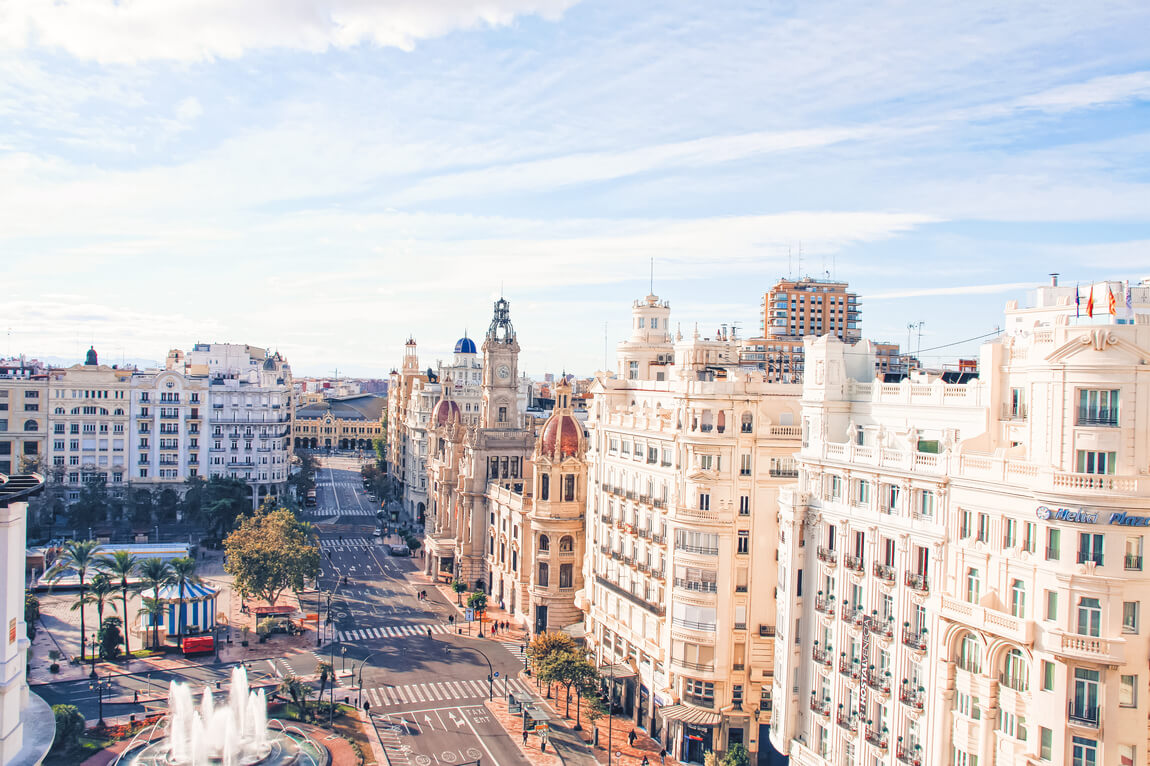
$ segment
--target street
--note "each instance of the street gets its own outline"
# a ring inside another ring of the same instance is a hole
[[[523,766],[528,762],[481,703],[491,694],[505,700],[507,691],[532,691],[515,678],[524,666],[521,644],[477,637],[477,624],[468,627],[457,607],[421,580],[418,563],[407,557],[391,557],[384,542],[372,536],[375,506],[362,491],[358,460],[345,457],[320,458],[318,507],[313,510],[320,535],[322,567],[317,594],[301,594],[301,610],[320,615],[321,646],[286,648],[281,656],[249,662],[252,685],[265,685],[271,692],[286,673],[312,677],[320,660],[332,663],[338,680],[329,697],[362,707],[367,704],[392,766],[424,766],[482,761],[499,766]],[[112,685],[103,706],[106,718],[166,709],[167,687],[172,679],[192,682],[196,689],[221,683],[225,691],[232,664],[214,664],[209,656],[202,664],[108,677]],[[98,701],[86,678],[37,686],[37,691],[51,704],[76,704],[89,721],[97,720]],[[138,705],[131,702],[135,691],[141,696]],[[427,600],[417,597],[426,588]]]

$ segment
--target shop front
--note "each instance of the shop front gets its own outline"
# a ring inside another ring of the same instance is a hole
[[[675,704],[659,708],[659,712],[667,728],[672,755],[681,762],[703,764],[704,754],[715,749],[715,730],[721,723],[721,716],[713,711],[686,704]]]

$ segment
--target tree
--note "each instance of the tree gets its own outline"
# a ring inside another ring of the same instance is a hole
[[[105,485],[99,482],[90,482],[83,485],[78,499],[69,506],[69,521],[75,528],[86,528],[103,521],[107,519],[110,511],[111,505]]]
[[[145,598],[145,611],[152,617],[153,639],[153,647],[159,647],[159,621],[154,618],[162,614],[162,606],[159,596],[159,589],[170,582],[171,571],[168,563],[159,558],[154,557],[143,560],[139,565],[139,574],[141,579],[153,593],[150,607]]]
[[[158,646],[158,626],[163,614],[165,606],[163,602],[156,598],[142,595],[141,598],[141,608],[138,610],[138,614],[146,615],[149,619],[153,627],[154,641],[153,646]]]
[[[302,500],[308,491],[315,488],[315,475],[318,465],[316,458],[310,452],[295,452],[294,459],[298,462],[299,470],[291,474],[288,481],[296,498]]]
[[[175,521],[181,504],[180,496],[175,490],[170,487],[164,487],[158,494],[155,499],[155,505],[157,516],[160,521]]]
[[[607,714],[607,708],[605,703],[596,693],[590,693],[584,695],[587,700],[587,709],[586,714],[590,723],[594,726],[596,722]]]
[[[573,652],[576,648],[574,640],[568,634],[557,631],[546,631],[535,635],[531,640],[527,649],[527,655],[533,667],[534,672],[538,673],[543,664],[548,661],[549,657],[553,654],[561,652]]]
[[[194,489],[198,489],[200,494],[198,514],[194,516],[207,530],[210,536],[220,540],[235,527],[236,523],[251,507],[250,489],[244,481],[228,477],[216,476],[205,482],[201,479],[198,486],[189,489],[189,493]]]
[[[138,557],[127,551],[117,551],[106,557],[105,564],[105,569],[113,579],[119,578],[119,585],[121,592],[124,620],[128,619],[128,595],[129,589],[128,578],[134,577],[139,561]],[[131,657],[127,627],[123,632],[124,640],[124,652],[126,656]]]
[[[322,702],[324,693],[329,683],[334,683],[335,676],[334,667],[328,662],[321,662],[317,665],[317,673],[319,677],[320,685],[318,696],[318,701]]]
[[[484,613],[488,602],[487,594],[481,591],[470,594],[467,603],[468,608],[472,609],[478,613]]]
[[[79,737],[84,733],[86,721],[84,717],[75,705],[52,705],[52,709],[55,719],[55,735],[53,745],[53,749],[66,754],[79,746]]]
[[[461,605],[460,597],[462,593],[466,591],[466,586],[461,580],[454,580],[452,583],[452,589],[457,595],[457,606]]]
[[[118,656],[123,637],[121,633],[122,620],[117,616],[110,616],[102,621],[97,639],[99,648],[100,658],[107,660],[115,660]]]
[[[704,754],[704,766],[719,766],[719,761],[717,755],[713,751],[709,751]]]
[[[197,562],[189,557],[180,557],[171,560],[169,564],[170,570],[169,583],[177,587],[178,607],[177,611],[178,617],[177,636],[182,638],[186,625],[186,617],[184,607],[184,595],[187,587],[192,584],[198,583],[202,580],[196,575]]]
[[[133,491],[130,496],[129,505],[129,514],[133,523],[138,524],[145,524],[150,523],[153,517],[154,507],[154,499],[152,493],[147,489],[141,488]]]
[[[294,675],[289,673],[288,675],[284,676],[277,690],[283,694],[287,694],[300,712],[302,718],[305,712],[302,707],[302,702],[303,696],[302,691],[304,685],[300,679]]]
[[[588,660],[584,650],[576,650],[552,652],[542,664],[538,674],[539,680],[547,684],[558,683],[564,687],[566,703],[565,716],[569,717],[570,700],[572,688],[580,689],[597,680],[598,672],[594,664]]]
[[[33,640],[36,633],[36,624],[40,618],[40,603],[38,598],[27,589],[25,593],[24,614],[26,625],[27,636],[29,640]]]
[[[236,589],[246,597],[258,597],[273,606],[282,593],[289,588],[296,591],[303,590],[305,578],[313,576],[319,567],[320,559],[319,547],[308,527],[304,527],[288,509],[267,510],[265,506],[252,515],[243,518],[239,527],[226,537],[224,544],[226,555],[225,570],[233,576]]]
[[[96,569],[99,563],[100,544],[93,540],[80,541],[70,540],[63,546],[59,558],[46,575],[46,579],[52,583],[57,582],[70,571],[75,571],[79,579],[80,625],[82,647],[85,636],[85,614],[83,605],[87,587],[87,578],[89,571]]]
[[[750,760],[749,753],[746,748],[741,742],[730,745],[719,761],[720,766],[749,766]]]

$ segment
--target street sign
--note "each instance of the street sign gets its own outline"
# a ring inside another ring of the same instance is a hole
[[[465,612],[465,618],[468,622],[475,620],[474,613],[474,609],[468,608]]]
[[[494,672],[493,675],[494,678],[499,678],[500,675],[499,672]]]

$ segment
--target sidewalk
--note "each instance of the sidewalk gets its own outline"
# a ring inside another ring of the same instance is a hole
[[[512,614],[490,602],[490,595],[483,626],[484,636],[499,641],[522,643],[530,638],[527,628],[517,622],[522,616]],[[466,633],[466,622],[462,619],[467,608],[465,604],[469,593],[456,594],[449,585],[433,582],[431,578],[421,572],[416,575],[420,582],[428,584],[427,590],[434,590],[442,596],[442,600],[457,612],[456,627],[462,627]],[[510,626],[491,635],[491,622],[505,622]],[[477,633],[479,626],[478,621],[472,625],[473,636]],[[462,604],[457,604],[457,598]]]

